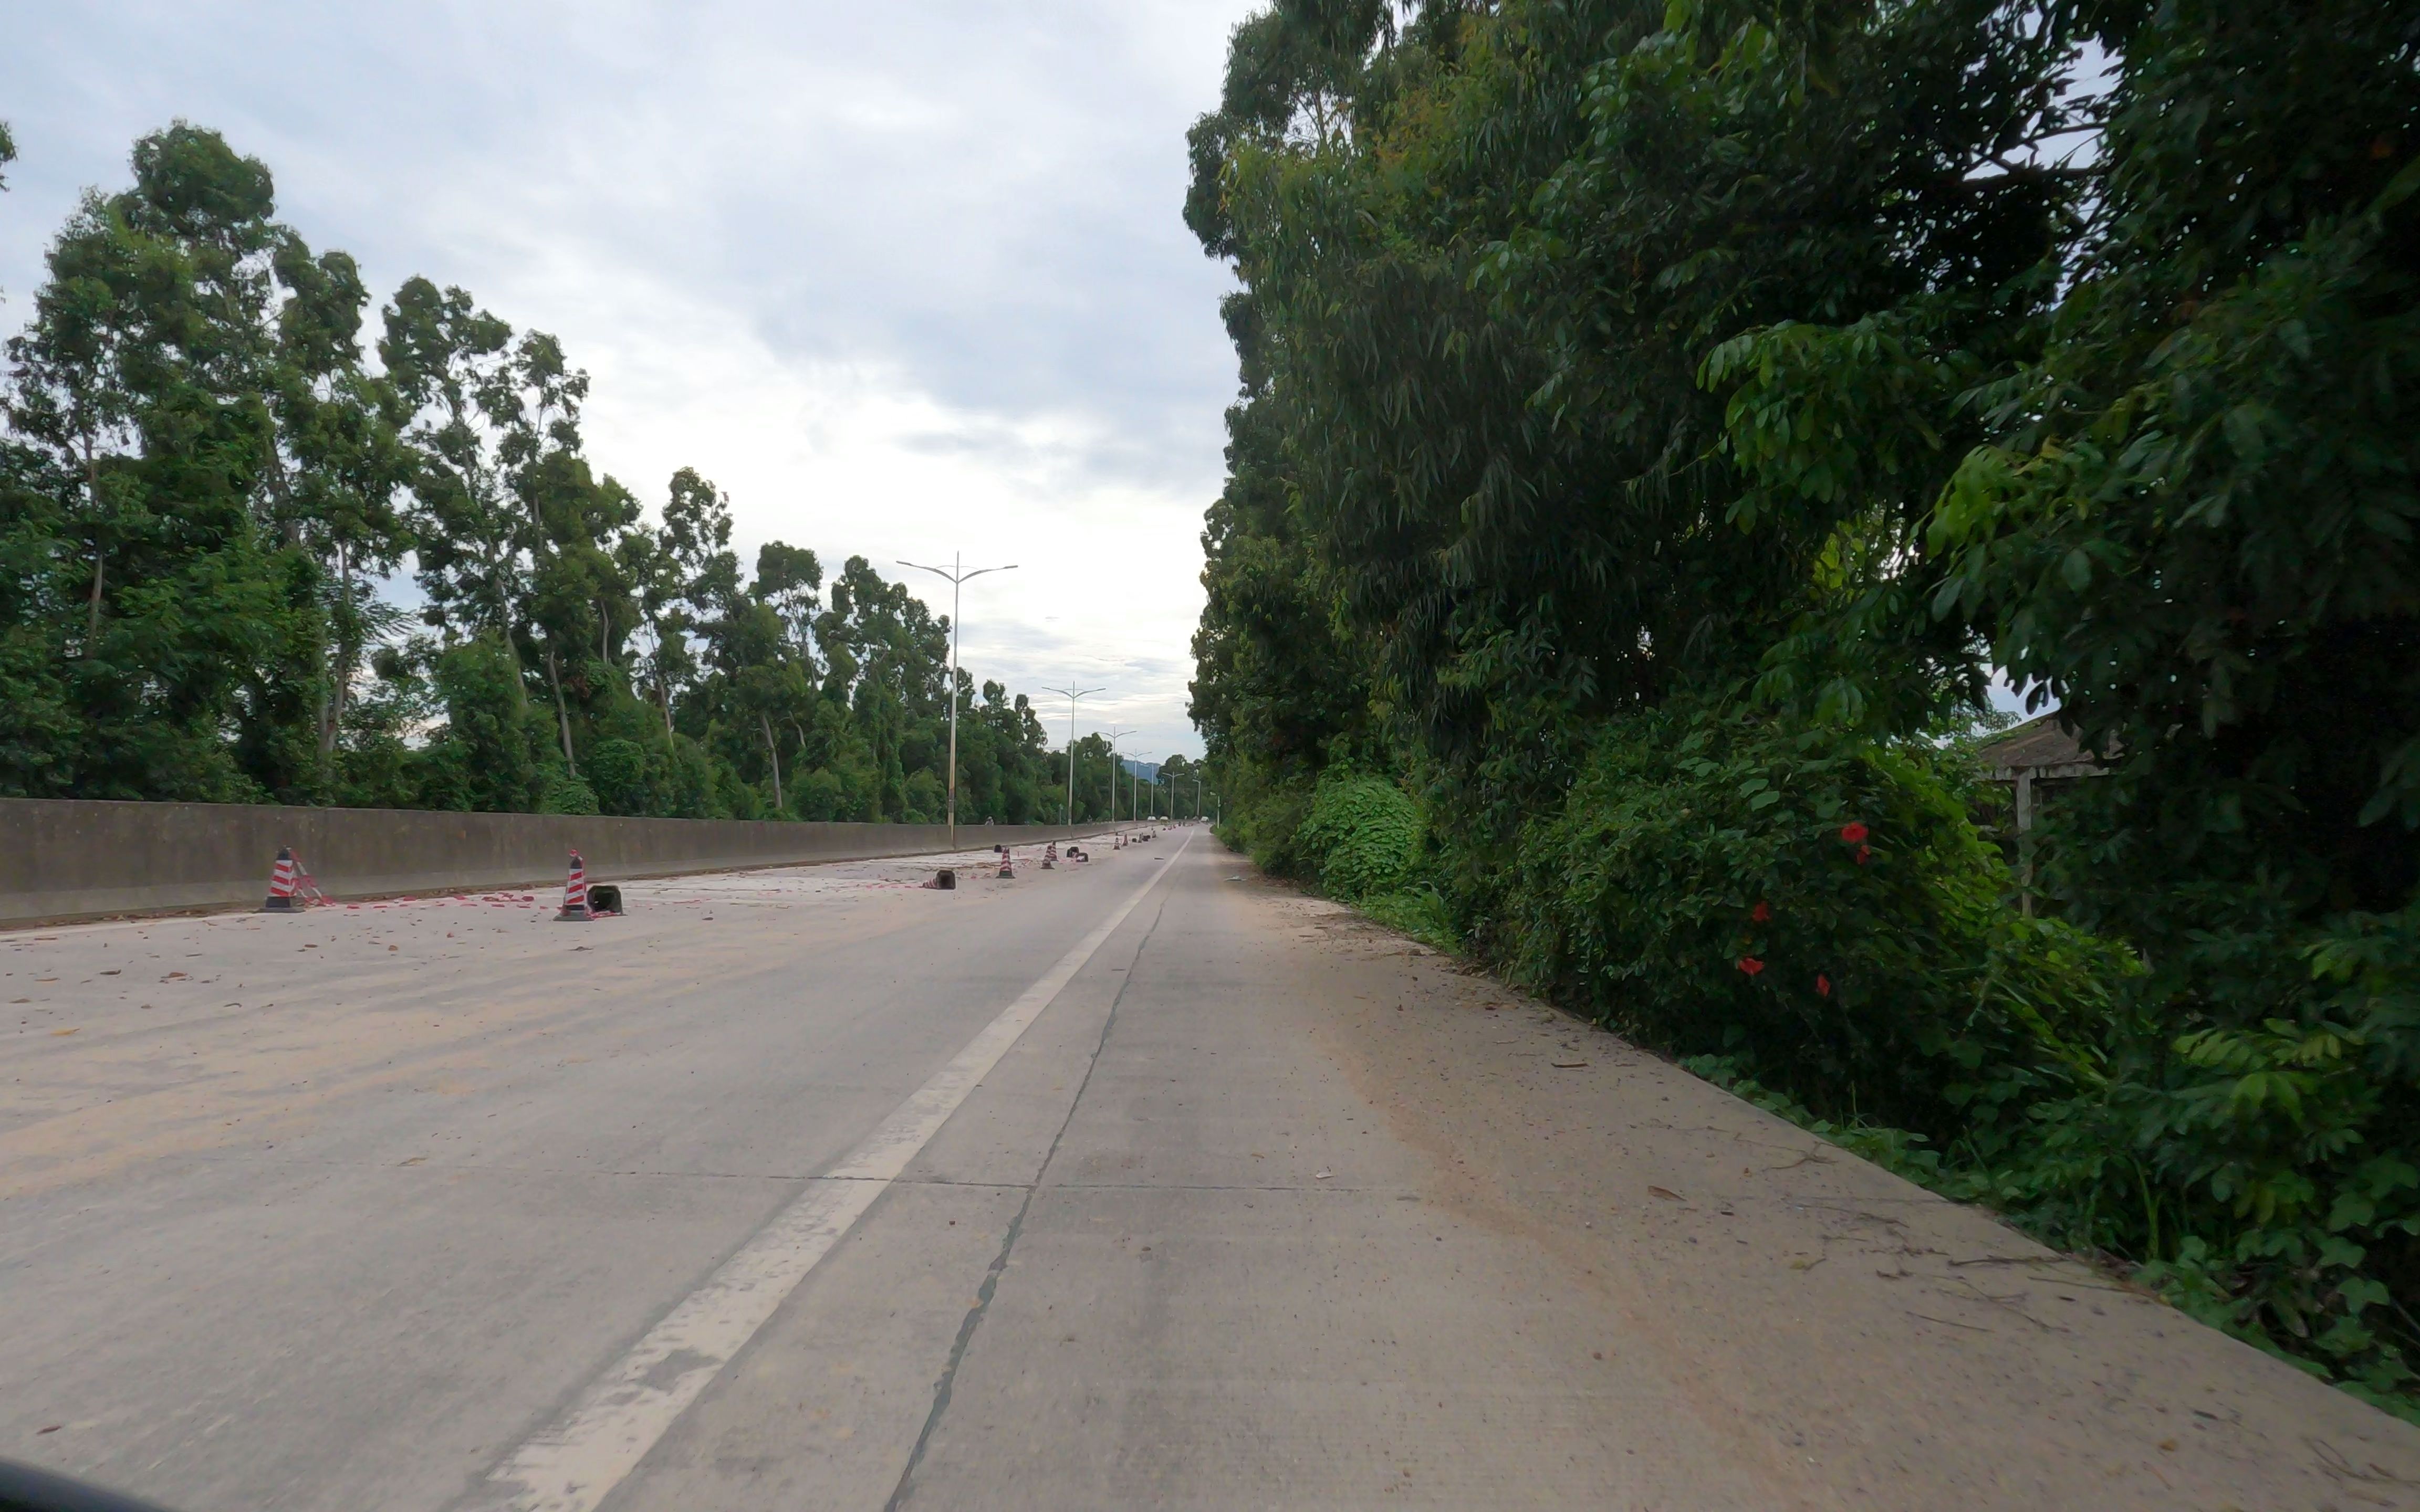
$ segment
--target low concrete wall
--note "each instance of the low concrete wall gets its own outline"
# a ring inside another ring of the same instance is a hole
[[[569,849],[581,851],[592,881],[933,853],[949,847],[944,825],[684,820],[173,803],[0,799],[0,926],[121,914],[259,904],[278,849],[290,845],[327,895],[351,898],[561,884]],[[962,825],[960,848],[1044,842],[1099,826]]]

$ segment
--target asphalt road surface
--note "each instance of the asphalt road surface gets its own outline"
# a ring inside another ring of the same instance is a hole
[[[2420,1432],[1410,943],[1259,878],[1204,833],[1175,830],[1081,867],[918,891],[925,867],[886,862],[631,885],[628,918],[558,925],[550,892],[17,932],[0,945],[0,1452],[197,1512],[983,1508],[2352,1508],[2416,1505]]]

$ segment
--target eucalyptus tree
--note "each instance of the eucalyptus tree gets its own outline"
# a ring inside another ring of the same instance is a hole
[[[375,581],[399,565],[413,541],[399,502],[413,472],[413,457],[397,430],[396,393],[384,378],[364,371],[360,338],[367,293],[351,256],[334,251],[314,258],[299,238],[289,237],[275,250],[274,266],[288,297],[278,314],[278,383],[271,399],[279,425],[279,468],[271,514],[283,533],[310,550],[320,565],[322,611],[329,625],[317,715],[317,751],[323,768],[333,760],[365,649],[398,627],[403,616],[376,594]]]
[[[405,281],[384,311],[379,352],[415,457],[411,486],[417,538],[415,578],[428,603],[423,616],[451,641],[486,637],[516,649],[526,575],[521,556],[523,536],[488,398],[505,382],[511,327],[475,305],[468,293],[416,277]]]
[[[1965,0],[1778,8],[1740,0],[1525,0],[1395,8],[1281,0],[1236,30],[1220,105],[1194,128],[1187,222],[1242,281],[1226,312],[1241,362],[1225,491],[1211,510],[1193,705],[1249,839],[1283,856],[1322,798],[1335,816],[1382,771],[1419,788],[1438,895],[1479,947],[1675,1051],[1779,1083],[1821,1115],[1898,1119],[2056,1238],[2144,1260],[2177,1299],[2376,1394],[2409,1401],[2420,1378],[2411,1033],[2420,903],[2420,510],[2411,400],[2420,215],[2420,39],[2405,8],[2334,0],[2304,15],[2234,0],[2166,6]],[[1995,665],[2052,699],[2113,770],[2062,806],[2048,876],[2061,920],[2008,924],[1991,851],[1962,804],[1957,744]],[[1866,825],[1776,827],[1845,772],[1904,835],[1906,871],[1864,871]],[[1766,973],[1761,924],[1785,911],[1824,969]],[[1807,837],[1850,887],[1783,894],[1776,867]],[[1771,900],[1771,915],[1736,917],[1731,893]]]
[[[0,791],[16,794],[328,802],[632,813],[911,817],[937,804],[948,688],[945,621],[855,557],[829,587],[815,551],[772,541],[743,579],[728,499],[691,469],[675,474],[658,518],[587,457],[581,424],[589,380],[551,335],[518,332],[460,289],[412,277],[381,306],[375,364],[362,351],[369,293],[349,255],[315,250],[277,218],[270,172],[209,131],[179,123],[136,143],[130,188],[86,194],[53,245],[26,329],[11,342],[0,459]],[[1025,814],[1042,744],[1029,707],[994,685],[982,693],[983,776],[993,817]],[[421,635],[378,589],[408,561],[423,594]],[[977,690],[963,681],[954,696],[973,712]]]
[[[55,687],[77,716],[79,748],[48,764],[50,778],[99,795],[216,796],[288,792],[301,779],[287,735],[294,709],[310,704],[322,636],[308,558],[288,558],[271,524],[281,465],[273,394],[283,377],[271,313],[282,290],[274,255],[293,235],[276,223],[270,173],[211,132],[179,124],[134,145],[132,187],[113,194],[87,193],[52,248],[29,328],[11,342],[10,428],[61,489],[46,505],[53,544],[44,567],[57,591],[74,579],[80,615],[54,624]]]

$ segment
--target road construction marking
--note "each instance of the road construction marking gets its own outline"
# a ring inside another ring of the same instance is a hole
[[[593,1512],[931,1139],[967,1097],[1173,865],[1190,836],[1152,875],[843,1159],[747,1241],[703,1286],[675,1305],[630,1350],[594,1380],[561,1417],[508,1454],[463,1505],[487,1512]]]

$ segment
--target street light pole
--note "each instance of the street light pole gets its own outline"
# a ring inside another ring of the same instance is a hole
[[[1109,732],[1110,768],[1109,775],[1109,820],[1114,830],[1116,824],[1115,802],[1116,793],[1116,779],[1120,771],[1120,764],[1115,743],[1123,734],[1137,733],[1133,730],[1122,730],[1114,726]]]
[[[949,705],[949,748],[945,803],[950,849],[955,850],[955,808],[958,695],[955,680],[959,658],[960,623],[960,595],[964,583],[987,573],[1016,569],[1016,564],[967,570],[955,552],[949,569],[901,561],[900,564],[934,573],[952,582],[954,591],[947,695]]]
[[[1072,807],[1075,783],[1076,744],[1075,729],[1077,702],[1084,696],[1105,690],[1104,688],[1079,688],[1072,684],[1068,688],[1047,688],[1044,689],[1069,698],[1069,735],[1066,748],[1067,768],[1067,790],[1065,813],[1063,823],[1072,829]]]
[[[1129,812],[1131,817],[1140,820],[1141,816],[1142,781],[1139,770],[1130,774]],[[1139,763],[1146,753],[1138,752],[1135,758]]]

